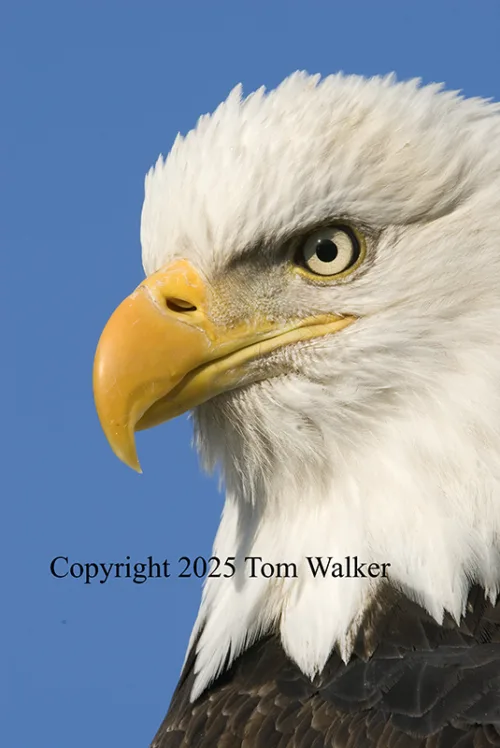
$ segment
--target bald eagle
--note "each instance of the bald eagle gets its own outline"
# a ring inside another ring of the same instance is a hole
[[[180,681],[165,719],[151,745],[155,748],[400,748],[500,745],[500,408],[500,105],[411,81],[338,75],[322,79],[297,72],[268,94],[262,89],[243,99],[239,87],[185,137],[178,136],[167,159],[160,158],[146,177],[141,233],[146,280],[114,311],[99,341],[94,368],[94,393],[101,425],[116,455],[139,470],[133,434],[193,409],[196,446],[207,469],[219,466],[227,494],[213,553],[222,566],[206,583]]]

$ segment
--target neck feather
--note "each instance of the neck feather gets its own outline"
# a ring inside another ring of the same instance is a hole
[[[447,613],[457,622],[464,616],[470,586],[477,583],[493,602],[500,589],[500,443],[495,382],[484,374],[478,388],[472,387],[473,373],[467,370],[462,377],[448,376],[446,387],[427,395],[425,403],[409,390],[402,401],[383,404],[344,421],[331,424],[331,431],[315,429],[305,422],[300,430],[290,407],[271,413],[277,402],[270,398],[249,417],[250,399],[242,393],[238,405],[242,411],[238,420],[233,397],[231,419],[223,410],[224,403],[210,404],[197,414],[197,437],[228,458],[223,465],[227,497],[213,552],[222,562],[234,558],[234,576],[207,579],[190,646],[196,646],[195,680],[191,698],[195,699],[234,659],[264,633],[277,633],[288,656],[311,678],[320,673],[334,648],[347,663],[366,612],[387,585],[423,607],[440,624]],[[261,423],[260,435],[270,432],[266,425],[273,416],[282,427],[273,440],[251,443],[241,423]],[[343,565],[344,576],[312,572],[308,556]],[[260,572],[260,562],[255,561],[255,577],[247,557],[258,557],[276,569],[270,577]],[[363,575],[347,575],[347,557],[366,564]],[[386,565],[386,576],[368,576],[368,564]],[[264,403],[261,389],[253,402]],[[280,444],[280,432],[288,440]],[[464,386],[471,393],[464,399]]]
[[[368,459],[332,479],[320,500],[314,490],[254,505],[229,492],[212,553],[223,562],[234,558],[236,573],[228,578],[208,578],[192,639],[197,639],[196,677],[192,698],[196,698],[235,658],[265,632],[278,631],[287,655],[311,678],[321,671],[336,646],[345,662],[349,660],[363,615],[383,585],[391,585],[425,608],[440,623],[446,611],[458,622],[464,613],[470,585],[477,582],[493,600],[500,587],[500,516],[491,473],[466,456],[457,454],[460,464],[436,464],[433,471],[422,469],[418,483],[404,466],[408,456],[397,438],[377,451],[377,458]],[[314,575],[309,558],[321,557],[327,572]],[[260,560],[244,561],[250,557],[260,558],[272,566],[262,567]],[[367,564],[379,564],[373,570],[370,578]],[[391,455],[386,463],[380,455]]]

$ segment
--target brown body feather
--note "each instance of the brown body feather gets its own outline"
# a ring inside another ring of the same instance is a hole
[[[167,714],[150,748],[467,748],[500,747],[500,602],[495,607],[486,601],[482,590],[474,587],[469,597],[467,612],[459,627],[449,618],[440,626],[421,608],[400,595],[388,592],[371,608],[356,644],[354,656],[346,666],[334,651],[321,675],[313,681],[307,678],[286,655],[276,635],[263,638],[242,654],[194,703],[189,702],[194,674],[194,655],[189,657]]]

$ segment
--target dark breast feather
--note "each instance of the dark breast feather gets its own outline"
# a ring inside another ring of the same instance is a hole
[[[459,627],[448,617],[440,627],[421,607],[387,587],[368,612],[355,645],[354,656],[346,666],[334,651],[321,675],[311,682],[286,655],[276,634],[264,637],[246,651],[192,704],[189,698],[194,679],[194,647],[187,661],[167,714],[150,748],[500,748],[500,601],[494,606],[487,602],[481,589],[472,588],[466,614]]]

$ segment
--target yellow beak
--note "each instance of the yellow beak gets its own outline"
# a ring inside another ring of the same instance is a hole
[[[355,317],[333,315],[297,320],[286,325],[278,325],[262,316],[255,317],[252,321],[225,325],[211,315],[209,292],[200,276],[188,261],[178,260],[149,277],[115,310],[102,333],[95,356],[93,378],[95,403],[102,427],[115,454],[129,466],[140,472],[135,443],[135,431],[152,427],[170,419],[242,383],[250,362],[281,346],[340,330],[353,322]]]

